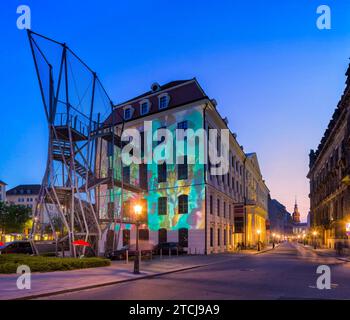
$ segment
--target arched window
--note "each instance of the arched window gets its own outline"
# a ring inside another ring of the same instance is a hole
[[[186,195],[180,195],[178,198],[178,213],[181,214],[187,214],[188,212],[188,196]]]
[[[180,228],[178,232],[179,232],[178,237],[179,235],[179,245],[185,248],[188,247],[188,229],[184,228]]]
[[[158,243],[163,243],[167,242],[167,229],[163,228],[161,229],[159,229],[158,232],[159,238]]]

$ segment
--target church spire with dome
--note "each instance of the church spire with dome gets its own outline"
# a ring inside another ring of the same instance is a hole
[[[301,222],[300,217],[300,213],[298,209],[297,199],[295,199],[295,203],[294,210],[292,216],[294,224],[295,223],[299,223]]]

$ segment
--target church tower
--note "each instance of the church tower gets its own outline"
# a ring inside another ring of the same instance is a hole
[[[297,200],[295,202],[294,210],[292,216],[294,224],[295,223],[299,223],[301,222],[300,219],[300,214],[298,209]]]

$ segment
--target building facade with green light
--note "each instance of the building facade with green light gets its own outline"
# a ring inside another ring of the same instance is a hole
[[[129,129],[136,129],[141,135],[140,145],[141,163],[121,164],[120,149],[107,142],[100,144],[103,151],[99,163],[102,175],[108,176],[111,167],[120,169],[114,169],[113,175],[122,179],[124,185],[100,185],[98,204],[100,219],[107,221],[119,216],[124,219],[115,219],[116,224],[111,224],[111,229],[115,231],[118,247],[134,242],[136,237],[135,226],[123,218],[131,216],[134,204],[141,204],[144,216],[139,233],[141,243],[150,243],[155,245],[162,242],[177,242],[190,253],[205,254],[233,251],[239,242],[244,240],[243,233],[247,226],[246,218],[242,220],[235,208],[242,205],[247,200],[249,188],[254,186],[248,184],[248,164],[258,160],[246,155],[236,139],[236,135],[230,132],[227,149],[228,171],[221,175],[212,175],[209,169],[212,165],[209,160],[205,163],[201,162],[200,146],[203,141],[195,140],[194,151],[190,154],[186,148],[183,153],[179,152],[181,146],[176,135],[176,129],[197,131],[203,129],[207,132],[211,129],[228,129],[228,121],[222,118],[216,108],[216,101],[207,96],[196,79],[181,81],[175,81],[161,86],[156,83],[152,85],[150,91],[116,106],[106,122],[112,122],[121,133]],[[156,153],[157,148],[161,145],[164,137],[159,136],[159,129],[167,129],[171,134],[172,148],[164,148],[163,152]],[[265,235],[265,223],[267,208],[268,188],[263,189],[263,193],[266,197],[266,207],[256,215],[263,218],[259,225]],[[160,163],[160,158],[170,156],[175,161]],[[255,182],[262,180],[261,174],[256,175],[253,169],[253,175],[257,177]],[[146,142],[145,135],[154,140]],[[243,228],[234,228],[243,222]],[[147,158],[152,155],[152,162]]]

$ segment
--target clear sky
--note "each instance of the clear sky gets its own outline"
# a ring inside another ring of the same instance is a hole
[[[257,152],[263,174],[272,196],[292,210],[296,195],[304,220],[309,209],[307,172],[309,149],[317,147],[342,92],[350,53],[350,0],[331,0],[199,1],[194,0],[166,1],[86,1],[1,0],[0,5],[0,109],[0,178],[12,187],[21,183],[40,183],[45,167],[47,147],[47,130],[32,58],[25,32],[16,29],[17,6],[23,4],[30,5],[33,30],[67,43],[98,73],[115,104],[147,90],[152,82],[164,83],[172,80],[196,77],[208,95],[218,101],[218,108],[222,115],[228,117],[230,126],[247,152]],[[316,8],[324,3],[332,9],[332,30],[316,29]]]

